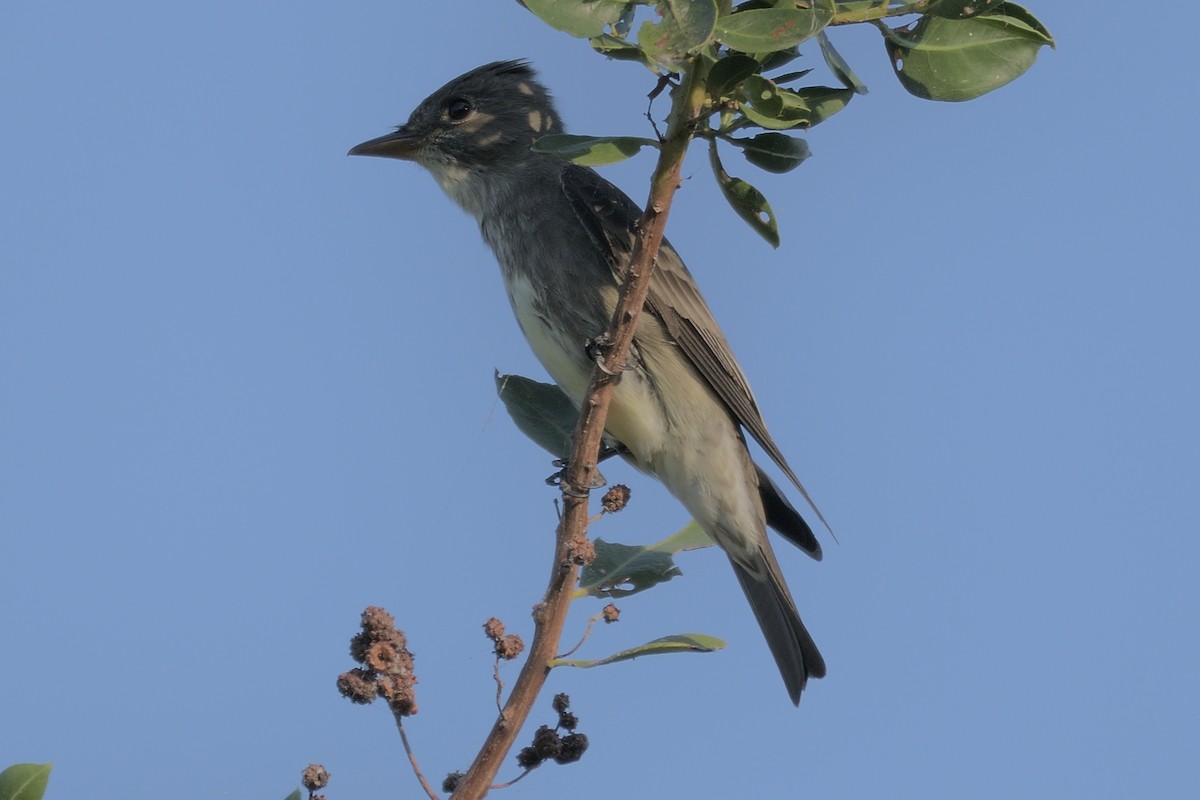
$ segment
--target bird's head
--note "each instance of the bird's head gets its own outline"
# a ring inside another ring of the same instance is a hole
[[[533,141],[543,135],[562,132],[563,127],[546,89],[536,80],[534,70],[525,61],[503,61],[484,65],[452,80],[425,99],[395,132],[361,143],[350,150],[348,154],[394,158],[415,161],[430,170],[448,192],[451,184],[461,182],[471,173],[483,170],[496,171],[519,164],[527,158]]]

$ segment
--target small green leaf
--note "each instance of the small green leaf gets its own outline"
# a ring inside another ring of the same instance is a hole
[[[698,523],[692,520],[675,534],[649,547],[650,550],[672,554],[714,546],[715,544],[709,535],[700,527]]]
[[[811,155],[808,145],[804,140],[776,132],[767,132],[748,138],[728,138],[727,141],[740,148],[748,161],[762,169],[775,173],[786,173],[797,167]]]
[[[518,429],[534,442],[558,458],[566,458],[570,451],[570,442],[579,414],[578,410],[558,386],[539,382],[518,375],[501,375],[497,370],[495,377],[498,394]]]
[[[284,800],[302,800],[302,795],[300,789],[296,789],[287,796]]]
[[[23,763],[12,765],[0,772],[0,800],[41,800],[47,787],[52,766],[49,762],[44,764]]]
[[[644,64],[648,63],[646,55],[637,45],[615,36],[608,34],[591,38],[590,43],[595,51],[615,60],[628,61],[636,61]]]
[[[701,653],[711,652],[727,647],[723,640],[708,635],[691,633],[663,637],[633,648],[620,651],[604,658],[592,660],[576,659],[556,659],[550,662],[550,667],[567,666],[581,668],[589,668],[633,659],[649,655],[686,652]]]
[[[825,9],[800,9],[794,8],[753,9],[734,13],[720,18],[716,25],[716,38],[728,48],[746,53],[771,53],[793,47],[817,34],[833,19],[833,13]]]
[[[778,247],[780,242],[776,217],[768,202],[761,192],[744,180],[730,176],[724,169],[717,152],[715,139],[709,141],[710,162],[719,185],[725,198],[739,216],[743,218],[754,230],[774,247]]]
[[[712,39],[718,13],[716,0],[665,0],[656,5],[663,18],[657,24],[646,20],[638,30],[638,44],[652,62],[666,72],[680,72],[686,59],[709,43]]]
[[[658,147],[659,143],[655,140],[641,137],[615,136],[601,137],[565,134],[550,134],[537,139],[532,147],[535,152],[551,154],[583,166],[600,166],[619,162],[633,156],[644,147]]]
[[[572,2],[564,2],[560,0],[519,0],[525,7],[551,26],[573,36],[590,38],[600,36],[608,26],[616,24],[626,13],[629,6],[634,4],[627,0],[576,0]]]
[[[740,54],[731,54],[723,57],[716,61],[708,72],[707,81],[710,95],[716,100],[729,97],[739,96],[738,87],[747,79],[754,75],[759,70],[759,63],[754,59],[748,56]]]
[[[811,86],[795,91],[784,89],[779,90],[787,108],[805,109],[806,118],[803,126],[810,128],[824,121],[839,111],[844,109],[856,92],[852,89],[847,89],[819,86]]]
[[[593,541],[596,555],[592,563],[584,567],[580,575],[579,592],[596,597],[626,597],[646,590],[682,574],[681,570],[676,566],[669,552],[658,551],[645,546],[635,546],[613,543],[598,538]]]
[[[973,99],[1011,82],[1032,66],[1041,47],[1054,44],[1053,39],[1043,25],[1026,10],[1012,3],[1003,3],[989,14],[954,20],[924,15],[912,26],[896,29],[885,29],[885,43],[897,77],[909,92],[924,99],[958,102]]]
[[[833,45],[825,31],[821,31],[817,37],[824,59],[831,70],[846,88],[852,89],[858,94],[867,94],[868,90],[866,85],[858,77]]]

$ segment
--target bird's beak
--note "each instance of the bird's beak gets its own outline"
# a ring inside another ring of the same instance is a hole
[[[366,141],[355,146],[348,151],[348,155],[371,156],[410,160],[414,159],[422,141],[421,137],[402,126],[395,132]]]

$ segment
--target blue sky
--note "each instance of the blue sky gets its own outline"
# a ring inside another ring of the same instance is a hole
[[[6,4],[0,21],[0,532],[0,762],[55,761],[49,796],[283,797],[310,760],[332,770],[329,798],[417,795],[385,709],[352,707],[333,691],[362,607],[385,605],[408,633],[421,680],[411,737],[431,777],[468,764],[494,716],[491,658],[478,625],[494,614],[522,634],[545,582],[554,517],[547,456],[519,435],[493,397],[492,370],[544,377],[513,324],[494,264],[472,225],[415,165],[344,157],[349,146],[387,131],[444,80],[491,59],[531,57],[552,89],[572,132],[648,135],[644,97],[654,81],[640,66],[606,61],[510,3],[144,3]],[[668,232],[698,278],[753,384],[773,434],[839,534],[820,565],[780,543],[780,561],[830,669],[794,710],[724,559],[713,549],[681,556],[682,579],[622,603],[622,622],[595,632],[581,655],[596,656],[672,632],[700,631],[726,638],[728,650],[552,674],[549,691],[568,691],[592,748],[578,765],[546,767],[508,791],[512,797],[768,796],[940,798],[1180,796],[1195,784],[1197,560],[1197,308],[1200,292],[1191,233],[1198,207],[1190,28],[1041,0],[1030,5],[1059,39],[1023,79],[974,103],[937,105],[912,98],[896,84],[874,30],[836,30],[835,41],[872,91],[808,136],[815,157],[787,177],[727,164],[766,192],[782,222],[783,247],[771,251],[721,203],[701,150],[693,152]],[[687,522],[681,507],[650,481],[616,464],[606,474],[633,486],[631,508],[593,530],[605,539],[648,544]],[[646,155],[604,172],[641,201],[652,159]],[[599,604],[581,603],[568,628],[578,633]],[[533,724],[552,720],[548,695]]]

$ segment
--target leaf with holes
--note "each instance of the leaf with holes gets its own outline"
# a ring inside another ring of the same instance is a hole
[[[923,15],[914,25],[896,29],[885,29],[885,43],[897,77],[908,92],[924,99],[958,102],[973,99],[1009,83],[1030,68],[1042,46],[1054,45],[1053,38],[1041,23],[1024,9],[1012,3],[1004,3],[988,14],[957,20]]]
[[[725,170],[718,155],[715,140],[709,140],[710,163],[725,198],[739,216],[749,224],[754,230],[774,247],[778,247],[780,242],[776,217],[765,197],[761,192],[744,180],[729,175]]]
[[[577,595],[589,595],[597,597],[626,597],[649,589],[683,574],[675,564],[670,553],[644,546],[613,543],[598,538],[593,541],[596,558],[582,570]]]
[[[633,648],[620,651],[604,658],[591,660],[583,659],[556,659],[550,662],[551,667],[566,666],[580,668],[588,668],[635,659],[642,656],[675,653],[707,653],[722,649],[727,646],[723,640],[709,635],[690,633],[663,637]]]
[[[620,162],[636,154],[644,147],[658,148],[659,144],[656,140],[640,137],[616,136],[589,136],[565,134],[551,134],[538,138],[532,147],[535,152],[551,154],[580,165],[589,166],[601,166]]]

